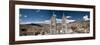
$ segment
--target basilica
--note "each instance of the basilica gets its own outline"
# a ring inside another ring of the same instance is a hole
[[[66,18],[63,14],[61,21],[61,23],[57,23],[56,16],[57,15],[53,15],[51,18],[50,27],[50,34],[64,34],[68,32],[67,27]]]

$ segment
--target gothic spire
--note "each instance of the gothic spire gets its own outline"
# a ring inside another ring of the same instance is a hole
[[[57,17],[56,16],[56,15],[53,11],[53,16]]]

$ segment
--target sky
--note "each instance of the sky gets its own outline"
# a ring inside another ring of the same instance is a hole
[[[53,10],[39,9],[25,9],[21,8],[20,10],[19,8],[19,19],[20,21],[18,22],[23,23],[35,23],[48,22],[50,21],[51,16],[55,15],[56,17],[56,19],[61,20],[61,19],[63,15],[66,16],[67,19],[70,19],[68,20],[73,22],[74,21],[81,20],[85,19],[83,20],[89,20],[90,16],[90,12],[88,11],[73,11],[65,10],[67,11],[63,10]],[[67,20],[67,22],[68,22],[68,21]]]

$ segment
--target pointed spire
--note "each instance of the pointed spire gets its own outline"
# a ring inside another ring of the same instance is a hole
[[[53,16],[57,17],[56,16],[56,15],[53,11]]]
[[[64,14],[63,12],[63,16],[66,16]]]
[[[64,12],[63,15],[64,17]]]

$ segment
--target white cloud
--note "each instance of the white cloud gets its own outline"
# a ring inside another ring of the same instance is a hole
[[[76,20],[67,19],[66,22],[66,23],[75,22]],[[57,23],[62,23],[62,19],[56,19]]]
[[[44,21],[43,22],[43,23],[47,24],[51,24],[50,23],[51,20],[46,20]],[[61,19],[57,19],[56,17],[56,23],[61,23],[63,21]]]
[[[49,24],[50,22],[50,20],[45,20],[44,22],[45,24]]]
[[[66,16],[67,21],[66,19],[66,23],[75,22],[77,20],[68,19],[67,18],[71,18],[71,16]]]
[[[43,22],[50,22],[50,20],[46,20]]]
[[[20,22],[20,24],[32,24],[30,23],[39,24],[44,23],[44,21],[37,21],[33,22],[35,21],[31,21],[29,22]]]
[[[66,23],[75,22],[77,20],[68,20],[67,18]]]
[[[31,24],[33,22],[20,22],[20,24]]]
[[[24,17],[26,18],[28,16],[25,15]]]
[[[71,18],[71,16],[66,16],[66,18]]]
[[[89,20],[88,16],[86,15],[84,17],[83,15],[83,19],[86,21]]]
[[[60,22],[63,20],[59,19],[56,18],[57,23],[62,23]]]

